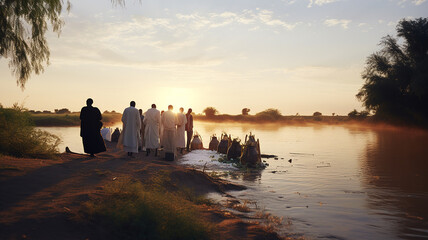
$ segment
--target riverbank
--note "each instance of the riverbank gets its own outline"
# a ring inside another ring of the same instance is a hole
[[[129,232],[118,232],[103,221],[96,221],[96,216],[90,214],[95,211],[91,206],[101,206],[104,200],[112,198],[112,188],[117,187],[123,182],[141,183],[149,195],[148,182],[161,182],[166,193],[177,197],[172,200],[182,201],[179,207],[184,205],[194,210],[196,217],[208,227],[204,230],[208,239],[281,239],[272,229],[260,223],[264,220],[255,218],[247,219],[227,211],[221,206],[202,196],[213,192],[229,197],[225,191],[244,189],[244,187],[211,177],[201,172],[161,160],[152,156],[147,158],[144,153],[137,154],[135,158],[128,158],[125,153],[115,148],[114,144],[107,143],[108,151],[93,158],[87,156],[63,153],[56,159],[28,159],[0,156],[0,212],[2,217],[0,221],[0,239],[116,239]],[[235,204],[239,206],[239,199],[232,199]],[[129,231],[129,226],[125,226]]]
[[[46,113],[30,113],[30,117],[33,122],[35,126],[42,127],[61,127],[76,126],[80,126],[80,117],[79,119],[80,114],[78,111],[73,113],[66,114]],[[102,121],[104,125],[112,125],[116,123],[121,121],[122,114],[118,113],[102,113],[103,120]]]
[[[287,124],[293,125],[316,124],[340,124],[352,122],[356,121],[347,116],[287,116],[277,115],[273,116],[267,115],[233,115],[223,114],[221,115],[208,116],[202,115],[195,115],[194,119],[199,121],[222,122],[228,122],[251,123],[259,123],[266,124],[264,123]],[[367,121],[365,120],[360,122]]]
[[[204,115],[194,115],[194,120],[198,121],[215,122],[230,122],[262,124],[268,123],[296,125],[317,124],[338,124],[361,123],[367,123],[371,121],[368,119],[358,121],[345,116],[272,116],[242,115],[233,115],[223,114],[221,115],[216,115],[208,117]],[[62,114],[46,113],[40,113],[36,114],[32,113],[30,116],[35,126],[40,127],[57,127],[80,126],[79,113]],[[104,126],[111,126],[121,121],[121,113],[102,113]]]

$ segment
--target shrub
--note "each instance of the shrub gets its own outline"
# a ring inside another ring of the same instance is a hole
[[[354,110],[349,113],[348,112],[348,117],[355,120],[361,120],[367,118],[369,116],[369,112],[368,111],[364,111],[358,112],[355,108]]]
[[[248,115],[250,111],[250,109],[248,108],[243,108],[242,111],[242,115]]]
[[[49,158],[58,154],[58,147],[60,140],[58,137],[45,131],[38,130],[34,128],[29,113],[24,111],[24,108],[15,106],[12,108],[0,108],[0,153],[17,157],[32,157]]]
[[[256,114],[256,117],[260,120],[264,120],[268,121],[277,120],[281,119],[282,116],[280,111],[278,109],[270,108]]]
[[[217,109],[213,107],[208,107],[204,109],[203,112],[207,117],[212,117],[219,113]]]
[[[61,109],[56,109],[54,110],[56,114],[70,114],[71,113],[67,108],[63,108]]]

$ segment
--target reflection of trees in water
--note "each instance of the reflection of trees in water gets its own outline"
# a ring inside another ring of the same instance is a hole
[[[390,215],[400,219],[398,229],[400,237],[409,238],[409,234],[423,235],[424,237],[428,237],[428,232],[423,233],[414,229],[427,229],[428,223],[428,208],[426,205],[428,201],[428,150],[427,146],[428,142],[428,134],[412,132],[406,132],[403,130],[390,130],[388,131],[376,131],[376,138],[373,144],[368,144],[363,157],[362,165],[365,178],[363,182],[367,189],[368,199],[368,206],[375,211],[383,211]]]

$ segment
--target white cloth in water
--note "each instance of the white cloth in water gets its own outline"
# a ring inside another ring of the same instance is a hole
[[[111,128],[105,128],[101,129],[101,134],[103,138],[104,139],[108,141],[111,141],[111,135],[112,133]]]
[[[146,111],[144,119],[145,129],[145,145],[146,149],[152,149],[159,148],[159,135],[160,115],[160,111],[155,108],[151,108]]]
[[[186,147],[185,134],[185,126],[187,122],[186,114],[185,116],[183,113],[179,113],[177,114],[177,118],[178,124],[177,122],[176,140],[176,147],[179,148],[184,148]]]
[[[124,151],[129,152],[138,153],[139,133],[140,133],[141,125],[141,121],[138,109],[134,107],[129,107],[124,110],[122,118],[123,126],[123,132],[122,130],[123,139],[121,143],[123,146]]]

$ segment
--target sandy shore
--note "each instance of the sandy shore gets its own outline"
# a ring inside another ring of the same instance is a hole
[[[246,188],[218,179],[214,179],[201,172],[178,165],[173,162],[167,162],[153,156],[146,157],[144,153],[139,153],[133,158],[127,157],[125,153],[115,148],[114,144],[108,143],[108,151],[98,155],[95,159],[82,155],[62,153],[58,159],[21,159],[0,155],[0,239],[99,239],[99,229],[94,229],[90,226],[77,221],[82,203],[99,197],[104,194],[103,185],[121,178],[132,178],[143,182],[160,171],[169,171],[172,180],[179,185],[193,190],[197,194],[205,194],[211,192],[216,192],[222,194],[229,190],[240,190]],[[253,219],[244,219],[225,210],[220,205],[199,205],[199,209],[203,217],[202,221],[207,221],[215,225],[215,232],[211,238],[215,239],[281,239],[276,233],[268,230]]]

